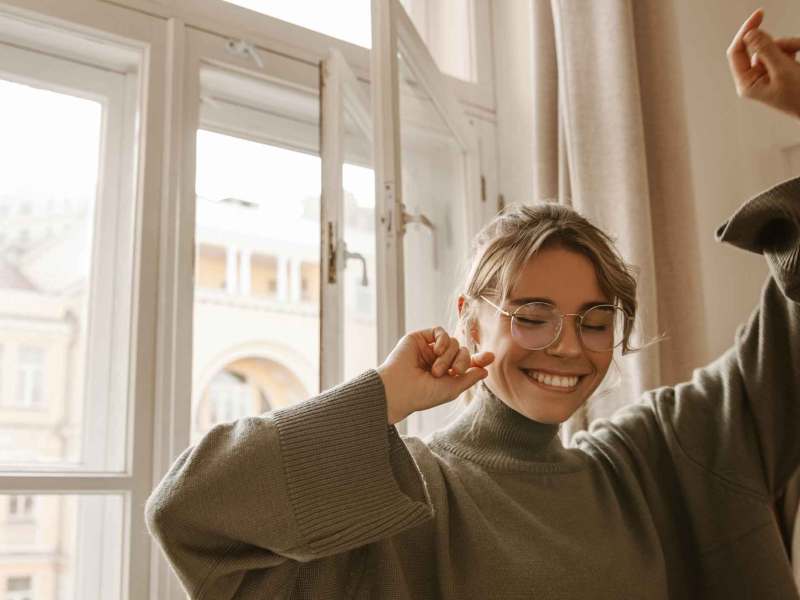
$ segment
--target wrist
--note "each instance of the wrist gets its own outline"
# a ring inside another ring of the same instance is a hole
[[[399,405],[396,385],[395,380],[389,368],[381,364],[376,370],[382,381],[384,388],[386,400],[387,416],[387,420],[388,424],[393,425],[405,419],[408,415]]]

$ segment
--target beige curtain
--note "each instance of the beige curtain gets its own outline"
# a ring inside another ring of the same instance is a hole
[[[617,408],[638,400],[644,390],[688,380],[707,354],[690,167],[679,50],[673,4],[664,0],[532,0],[533,104],[533,189],[536,200],[553,199],[573,206],[615,238],[625,259],[639,267],[640,341],[664,331],[670,338],[650,349],[621,359],[622,383],[612,394],[594,399],[562,426],[565,443],[594,419],[610,416]],[[796,519],[800,497],[800,472],[776,505],[776,514],[800,588],[800,539],[800,519]]]
[[[557,198],[559,202],[570,204],[615,238],[624,258],[638,267],[639,297],[639,330],[634,342],[639,344],[664,331],[670,339],[641,352],[619,359],[622,382],[614,392],[594,398],[562,428],[565,441],[596,418],[609,416],[619,407],[637,401],[644,390],[688,379],[704,352],[702,295],[696,266],[698,254],[688,156],[688,140],[680,86],[679,57],[669,49],[675,47],[674,20],[670,3],[656,0],[638,0],[635,4],[621,0],[532,0],[534,199]]]

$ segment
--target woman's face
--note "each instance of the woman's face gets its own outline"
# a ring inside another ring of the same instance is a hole
[[[613,355],[611,351],[599,352],[587,350],[581,343],[575,324],[576,317],[565,317],[558,339],[545,349],[529,350],[519,345],[511,336],[510,317],[500,314],[488,303],[480,301],[477,336],[480,349],[494,352],[495,360],[488,368],[489,373],[484,382],[499,398],[516,411],[538,422],[555,424],[567,420],[589,397],[602,381],[609,367]],[[538,252],[523,268],[503,309],[509,312],[533,298],[549,298],[560,313],[581,313],[585,303],[610,303],[610,299],[601,292],[593,264],[587,256],[561,247],[552,247]],[[529,375],[532,370],[581,376],[574,388],[558,388],[539,383]]]

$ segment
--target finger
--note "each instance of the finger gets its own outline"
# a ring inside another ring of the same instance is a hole
[[[759,29],[754,29],[747,32],[743,39],[748,51],[754,55],[754,59],[763,63],[771,79],[775,77],[783,68],[788,58],[774,42],[770,35],[764,31]]]
[[[762,9],[758,9],[745,21],[737,32],[728,48],[727,53],[730,69],[735,79],[737,79],[747,73],[750,68],[750,58],[744,43],[743,38],[747,32],[760,26],[764,14]]]
[[[461,346],[452,364],[451,371],[458,376],[464,373],[472,366],[471,361],[470,353],[468,348]]]
[[[792,55],[800,50],[800,37],[783,37],[777,38],[774,41],[777,46],[786,53]]]
[[[459,350],[459,343],[457,339],[453,338],[449,338],[448,346],[445,350],[434,363],[431,370],[433,375],[437,377],[446,373],[450,367]]]
[[[446,344],[449,337],[445,329],[440,326],[435,326],[435,327],[418,331],[425,341],[434,351],[438,355],[446,348]]]
[[[484,351],[472,355],[471,360],[473,366],[481,367],[485,367],[492,363],[495,357],[493,353],[489,351]]]
[[[450,344],[451,339],[446,330],[442,326],[438,326],[434,328],[435,337],[434,350],[437,356],[441,356],[444,351],[446,351]]]

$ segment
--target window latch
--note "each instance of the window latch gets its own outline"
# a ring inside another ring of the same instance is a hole
[[[250,58],[257,64],[259,68],[264,68],[264,63],[257,51],[256,47],[251,43],[241,39],[234,39],[232,38],[227,40],[226,45],[226,49],[228,53],[246,58]]]
[[[410,223],[418,223],[430,230],[433,249],[433,266],[434,270],[438,270],[438,257],[436,233],[436,226],[425,214],[421,213],[416,214],[406,212],[403,208],[402,215],[402,232],[405,236],[406,230],[406,225]]]

